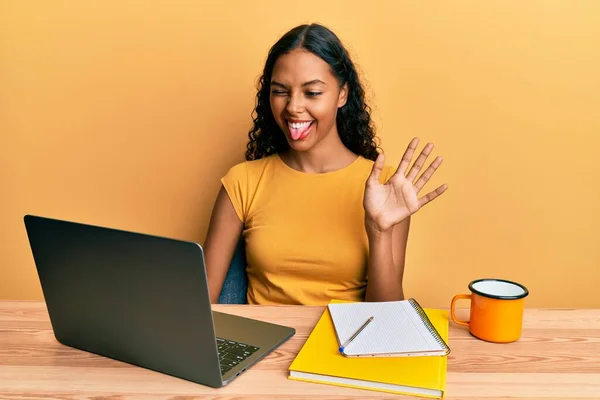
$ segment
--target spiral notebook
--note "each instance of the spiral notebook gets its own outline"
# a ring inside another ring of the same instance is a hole
[[[328,306],[336,334],[338,345],[342,346],[365,325],[366,321],[373,317],[371,321],[344,347],[343,355],[351,357],[363,356],[392,357],[425,356],[443,356],[450,353],[450,349],[417,301],[411,298],[407,300],[384,302],[330,303]]]

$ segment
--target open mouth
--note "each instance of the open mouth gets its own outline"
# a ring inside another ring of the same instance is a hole
[[[306,138],[310,132],[314,121],[292,122],[288,120],[288,128],[291,136],[293,140],[300,140]]]

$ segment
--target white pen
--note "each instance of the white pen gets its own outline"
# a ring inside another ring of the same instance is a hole
[[[358,336],[361,332],[374,318],[375,317],[371,316],[344,344],[339,348],[340,353],[343,353],[345,348]]]

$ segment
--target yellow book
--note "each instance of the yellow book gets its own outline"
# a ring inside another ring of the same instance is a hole
[[[446,386],[447,356],[393,357],[346,357],[340,353],[338,341],[329,310],[327,307],[309,337],[289,368],[289,379],[393,393],[433,398],[443,398]],[[441,337],[448,343],[448,312],[444,310],[429,309],[424,308],[425,313]],[[331,303],[340,303],[335,300]]]

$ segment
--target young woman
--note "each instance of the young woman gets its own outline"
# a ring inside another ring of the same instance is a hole
[[[384,156],[377,151],[374,129],[360,80],[347,51],[334,33],[319,24],[299,26],[286,33],[270,50],[259,85],[253,127],[250,131],[245,162],[233,166],[221,180],[222,186],[215,203],[204,247],[211,301],[217,303],[236,245],[242,233],[246,244],[248,283],[248,304],[290,304],[325,305],[332,299],[367,301],[403,300],[403,275],[410,216],[446,190],[446,184],[419,198],[419,193],[443,160],[439,156],[417,177],[433,148],[430,142],[424,147],[412,167],[408,168],[418,144],[418,138],[411,140],[397,169],[384,166]]]

